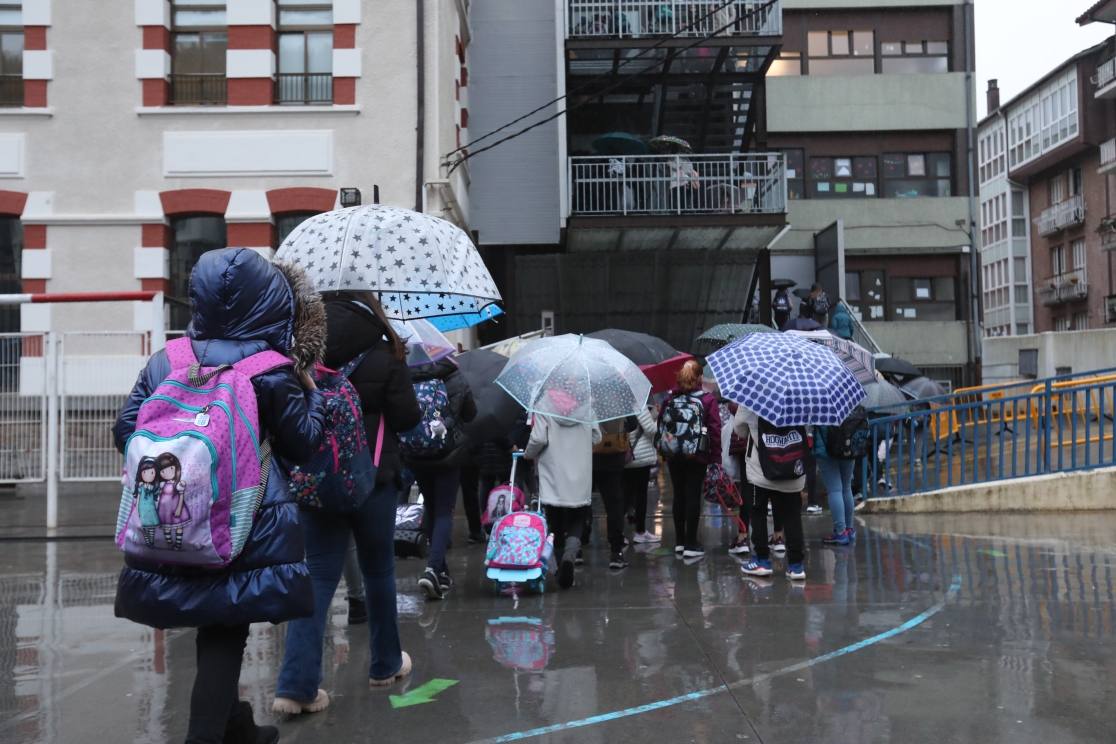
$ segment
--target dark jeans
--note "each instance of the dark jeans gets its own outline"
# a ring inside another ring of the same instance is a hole
[[[635,512],[635,531],[641,533],[646,531],[646,527],[648,504],[648,495],[650,479],[651,467],[630,468],[623,470],[623,483],[625,507],[625,512],[629,504],[634,506]]]
[[[593,477],[597,489],[600,494],[606,510],[606,528],[610,551],[614,553],[622,552],[624,545],[624,525],[625,517],[623,479],[624,470],[599,470],[594,472]]]
[[[328,618],[328,610],[338,585],[350,536],[354,538],[364,582],[369,621],[371,659],[369,677],[379,679],[391,677],[402,667],[402,656],[397,617],[394,545],[394,528],[396,493],[394,484],[378,485],[360,511],[346,516],[311,510],[302,511],[300,515],[306,542],[306,559],[313,583],[315,608],[313,617],[294,620],[288,623],[285,654],[276,687],[276,696],[302,701],[313,701],[321,681],[324,632]]]
[[[574,508],[546,505],[545,512],[548,528],[555,538],[555,551],[561,560],[573,560],[582,543],[581,536],[586,523],[592,514],[589,506],[578,507]]]
[[[457,467],[445,469],[415,469],[415,475],[424,498],[427,520],[426,531],[430,544],[427,566],[438,573],[449,573],[445,559],[452,533],[453,518],[460,478],[460,471]]]
[[[699,549],[698,530],[701,511],[702,491],[707,466],[703,463],[691,460],[677,459],[669,462],[669,468],[673,492],[673,516],[677,543],[689,549]]]
[[[190,704],[190,717],[186,744],[221,744],[224,740],[227,726],[239,700],[239,682],[243,653],[249,632],[249,625],[234,626],[210,626],[198,628],[196,638],[196,674]]]
[[[786,493],[753,486],[752,540],[756,557],[760,559],[770,559],[767,526],[767,503],[772,502],[775,521],[783,528],[787,551],[786,557],[789,564],[800,563],[804,560],[804,540],[801,509],[801,498],[798,492]]]
[[[812,451],[809,451],[806,460],[806,479],[807,501],[808,505],[821,505],[817,494],[818,476],[818,463]]]

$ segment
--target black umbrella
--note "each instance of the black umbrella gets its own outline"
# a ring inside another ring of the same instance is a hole
[[[798,284],[794,280],[788,279],[777,279],[779,278],[771,280],[771,287],[776,290],[785,289],[789,289],[796,286]]]
[[[652,365],[657,364],[682,354],[663,339],[647,334],[618,329],[605,329],[585,335],[588,337],[603,340],[638,366]]]
[[[470,386],[477,408],[477,416],[463,427],[471,442],[475,444],[509,435],[523,414],[523,408],[500,387],[495,384],[495,380],[508,361],[506,357],[487,349],[477,349],[458,355],[456,361],[460,371]]]
[[[876,370],[884,374],[899,378],[907,378],[911,379],[923,376],[923,372],[912,364],[902,359],[894,357],[881,357],[876,360]]]
[[[819,323],[811,319],[799,317],[790,320],[783,326],[782,331],[794,330],[803,331],[811,331],[822,330],[825,328]]]

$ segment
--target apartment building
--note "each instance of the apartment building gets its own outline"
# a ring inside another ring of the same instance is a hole
[[[993,336],[1104,328],[1116,320],[1116,305],[1109,298],[1115,294],[1109,249],[1116,246],[1116,233],[1112,232],[1113,201],[1116,197],[1110,173],[1116,166],[1116,119],[1112,99],[1116,97],[1116,75],[1106,71],[1113,65],[1113,41],[1108,41],[1075,54],[1010,101],[1000,104],[996,90],[989,90],[989,115],[980,126],[982,176],[981,207],[982,260],[986,332]]]
[[[403,0],[157,0],[63,3],[53,0],[0,1],[0,197],[0,291],[162,290],[167,296],[167,328],[185,327],[187,276],[200,252],[224,246],[248,246],[269,255],[290,229],[307,216],[338,206],[341,188],[358,188],[367,204],[378,187],[380,201],[428,211],[470,227],[467,170],[450,174],[441,157],[468,137],[468,0],[409,1]],[[96,307],[35,305],[1,318],[4,331],[151,329],[151,314],[123,303]]]
[[[794,275],[796,258],[813,256],[815,235],[841,219],[846,269],[841,286],[827,288],[845,299],[881,348],[925,368],[933,377],[958,385],[972,379],[979,344],[974,323],[973,262],[976,186],[971,175],[974,126],[972,4],[951,0],[846,2],[826,0],[784,0],[783,49],[767,75],[767,145],[786,154],[790,232],[776,245],[775,273]]]

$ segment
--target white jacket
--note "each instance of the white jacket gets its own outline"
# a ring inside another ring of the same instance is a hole
[[[592,493],[592,447],[601,441],[602,435],[598,425],[592,425],[535,414],[531,433],[525,452],[525,458],[537,461],[540,502],[544,505],[573,508],[590,505]]]
[[[655,448],[654,439],[657,432],[657,425],[647,409],[643,409],[636,416],[638,424],[637,429],[629,433],[629,439],[633,452],[633,460],[625,466],[630,469],[655,466],[658,461],[658,454]]]
[[[738,409],[734,419],[734,430],[738,437],[749,442],[748,455],[745,459],[748,482],[758,487],[785,493],[800,493],[805,487],[806,479],[804,475],[796,480],[782,481],[769,481],[764,475],[759,459],[758,449],[751,439],[751,431],[758,432],[759,420],[757,415],[741,406]]]

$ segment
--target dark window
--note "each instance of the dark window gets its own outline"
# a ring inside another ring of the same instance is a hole
[[[870,30],[850,31],[812,31],[808,33],[809,74],[825,76],[875,74],[875,32]]]
[[[952,196],[952,159],[950,153],[892,153],[882,156],[883,196],[887,198],[946,197]]]
[[[179,105],[224,105],[227,99],[226,60],[228,41],[225,5],[207,0],[173,0],[172,72],[170,102]]]
[[[170,293],[166,299],[169,307],[171,330],[185,330],[190,320],[189,289],[190,274],[199,257],[207,251],[226,247],[226,223],[223,216],[211,215],[198,215],[174,218],[171,223],[174,241],[170,256]]]
[[[804,151],[800,149],[789,149],[784,151],[786,162],[788,199],[800,199],[805,198],[805,178]]]
[[[295,228],[304,221],[319,213],[312,211],[296,212],[282,214],[276,216],[276,224],[277,244],[281,245]]]
[[[21,267],[21,256],[23,235],[22,224],[18,217],[0,217],[0,294],[19,294],[22,290]],[[5,305],[0,308],[0,332],[11,333],[20,332],[20,305]]]
[[[332,8],[329,4],[309,3],[305,0],[279,0],[278,71],[276,82],[276,102],[283,104],[329,104],[333,101],[332,78],[333,33],[332,28]]]
[[[903,277],[893,277],[889,282],[889,293],[892,307],[890,320],[898,321],[911,320],[951,321],[957,319],[956,298],[956,280],[952,277],[917,278]]]
[[[877,196],[877,162],[875,157],[825,157],[823,158],[810,158],[810,174],[809,194],[811,198],[864,198]]]
[[[23,81],[23,67],[24,35],[22,25],[20,3],[0,2],[0,106],[20,107],[24,104]]]
[[[882,72],[886,74],[942,73],[949,71],[949,42],[923,41],[908,42],[885,42],[881,43]]]
[[[846,272],[846,300],[855,315],[860,319],[866,321],[881,321],[886,320],[886,305],[885,276],[883,270],[864,270],[853,272]]]

